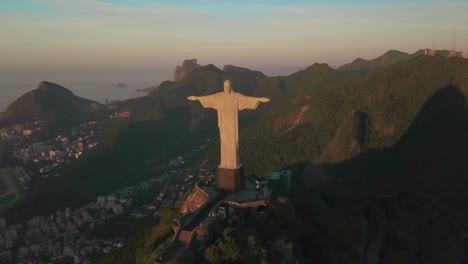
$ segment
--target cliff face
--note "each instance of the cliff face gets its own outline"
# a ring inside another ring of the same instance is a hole
[[[197,59],[192,59],[188,60],[184,60],[182,66],[177,65],[175,70],[174,72],[173,81],[180,81],[186,78],[190,72],[201,67],[202,66],[197,63]]]

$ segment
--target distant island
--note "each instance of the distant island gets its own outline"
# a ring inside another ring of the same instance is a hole
[[[114,87],[121,88],[127,88],[127,84],[125,83],[118,83],[114,85],[116,86]]]

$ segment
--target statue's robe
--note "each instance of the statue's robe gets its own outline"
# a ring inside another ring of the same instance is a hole
[[[218,125],[220,133],[221,145],[221,162],[219,167],[226,168],[239,168],[241,164],[240,164],[238,152],[238,112],[245,109],[256,109],[259,103],[260,98],[254,97],[250,97],[234,92],[229,93],[223,92],[212,94],[212,95],[198,97],[198,99],[204,108],[212,108],[217,110],[218,116]]]

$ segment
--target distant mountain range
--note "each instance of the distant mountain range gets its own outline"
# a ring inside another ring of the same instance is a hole
[[[410,54],[403,52],[395,50],[391,50],[376,58],[371,60],[367,60],[360,58],[355,59],[353,62],[340,66],[338,70],[351,72],[362,73],[368,72],[370,70],[376,68],[390,65],[395,63],[401,61],[407,60],[418,55],[419,54]]]
[[[338,70],[356,73],[366,73],[371,70],[380,67],[391,65],[398,62],[408,60],[417,56],[424,54],[424,50],[419,50],[412,54],[407,53],[395,50],[391,50],[378,57],[374,59],[368,60],[360,58],[355,59],[353,62],[338,67]],[[450,51],[446,50],[436,50],[436,55],[444,57],[448,57]]]

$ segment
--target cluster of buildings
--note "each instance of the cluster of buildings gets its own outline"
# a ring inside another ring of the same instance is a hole
[[[40,162],[44,162],[44,166],[39,168],[39,173],[46,177],[51,170],[58,168],[60,164],[73,159],[77,159],[86,151],[98,145],[96,134],[100,133],[101,127],[101,122],[93,121],[82,123],[78,126],[73,128],[68,136],[60,135],[53,140],[45,142],[32,143],[26,146],[23,143],[13,148],[13,156],[24,161],[25,163],[30,162],[38,163]]]
[[[105,254],[111,252],[113,249],[122,247],[125,241],[121,238],[101,239],[88,239],[88,233],[98,227],[101,223],[114,216],[127,212],[130,208],[132,201],[131,196],[142,191],[141,184],[134,187],[128,187],[121,191],[105,196],[98,197],[96,202],[90,203],[83,207],[75,209],[67,208],[62,211],[58,211],[47,216],[36,216],[21,223],[17,223],[7,226],[5,218],[0,218],[0,263],[6,263],[36,261],[40,259],[46,259],[49,261],[55,261],[60,259],[71,258],[73,263],[82,263],[90,260],[93,255],[98,254]]]
[[[103,220],[104,217],[92,211],[93,217],[87,209],[82,208],[75,210],[68,208],[63,211],[58,211],[46,217],[42,216],[34,217],[23,223],[17,224],[7,225],[5,218],[0,218],[0,263],[37,263],[38,260],[53,261],[69,258],[74,263],[80,263],[89,259],[93,254],[108,251],[112,248],[116,248],[123,246],[122,239],[117,238],[108,240],[88,239],[83,234],[91,230],[96,223]]]
[[[116,120],[125,119],[129,119],[131,115],[130,116],[130,111],[124,111],[120,112],[116,112],[110,115],[109,117],[112,119],[118,119]]]
[[[13,146],[20,146],[31,140],[32,137],[39,136],[44,129],[43,124],[44,126],[45,121],[38,121],[24,124],[16,124],[11,126],[0,128],[0,159],[10,151]]]
[[[44,121],[37,121],[28,123],[20,124],[16,124],[8,127],[2,128],[0,128],[0,139],[5,139],[13,137],[22,136],[31,136],[38,133],[42,132],[44,129],[43,125],[47,122]]]
[[[177,165],[171,162],[166,171],[159,176],[99,197],[93,202],[87,204],[81,208],[60,210],[47,216],[38,216],[19,222],[8,224],[6,218],[0,218],[0,263],[26,263],[41,260],[48,262],[61,261],[66,259],[73,263],[90,263],[93,256],[110,253],[115,249],[125,245],[125,239],[117,237],[106,239],[88,239],[90,231],[103,227],[105,221],[118,215],[127,214],[130,219],[147,217],[158,218],[160,214],[160,210],[164,208],[172,208],[177,201],[184,195],[185,191],[191,189],[199,179],[195,177],[182,167],[184,157],[173,159],[178,160]],[[136,201],[143,192],[152,194],[150,199],[138,204]]]
[[[185,162],[182,156],[178,156],[178,157],[173,159],[169,161],[169,166],[180,166],[184,164]]]
[[[452,51],[449,51],[448,58],[459,57],[464,58],[462,57],[468,58],[468,54],[465,54],[464,56],[463,52],[454,50],[450,50]],[[424,51],[424,55],[427,56],[436,56],[437,51],[434,48],[432,49],[425,48]]]

